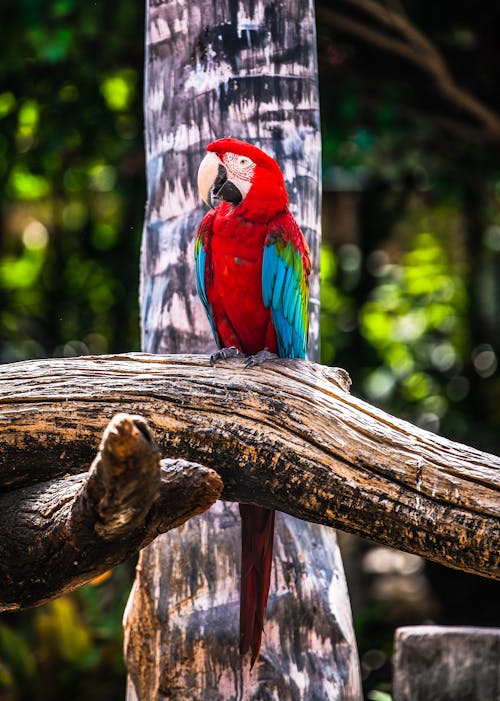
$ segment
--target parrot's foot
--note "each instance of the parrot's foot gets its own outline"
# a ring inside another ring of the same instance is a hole
[[[213,366],[219,361],[239,356],[245,356],[239,349],[234,346],[230,346],[232,347],[222,348],[215,352],[210,355],[210,365]]]
[[[262,364],[267,361],[276,359],[280,356],[265,349],[256,354],[248,357],[245,363],[245,368],[258,366]]]

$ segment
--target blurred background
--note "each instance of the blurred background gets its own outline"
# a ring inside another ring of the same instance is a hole
[[[454,439],[497,454],[500,447],[500,172],[500,94],[498,84],[500,7],[491,2],[478,10],[466,1],[430,3],[362,0],[335,0],[317,3],[323,149],[324,241],[322,256],[322,362],[345,367],[353,377],[353,392],[390,412]],[[145,198],[142,108],[144,6],[134,1],[21,0],[1,4],[2,58],[0,65],[0,354],[2,363],[34,358],[139,350],[138,301],[139,250]],[[132,561],[75,593],[34,610],[0,615],[0,701],[123,700],[125,687],[121,619],[135,567]],[[367,700],[390,700],[390,663],[394,627],[425,622],[500,626],[499,585],[485,579],[453,571],[411,556],[339,533],[349,583]]]

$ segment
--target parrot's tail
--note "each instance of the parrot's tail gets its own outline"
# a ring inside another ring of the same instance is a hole
[[[252,505],[240,504],[239,507],[242,520],[242,547],[241,570],[240,615],[240,642],[239,647],[240,653],[244,654],[251,648],[251,669],[254,665],[260,650],[264,616],[269,589],[272,564],[273,541],[275,517],[275,512],[268,509]]]

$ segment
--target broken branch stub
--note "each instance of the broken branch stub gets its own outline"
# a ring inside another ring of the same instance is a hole
[[[97,455],[88,472],[62,476],[59,471],[72,469],[62,460],[71,460],[71,451],[64,450],[64,436],[59,436],[59,453],[63,456],[53,479],[5,492],[0,496],[1,523],[0,528],[0,609],[12,609],[36,605],[84,584],[127,559],[159,534],[179,525],[189,518],[209,508],[222,492],[222,481],[214,471],[197,464],[170,460],[160,461],[159,449],[145,420],[139,416],[118,414],[110,422],[104,433]],[[50,459],[57,460],[57,456],[50,452]]]

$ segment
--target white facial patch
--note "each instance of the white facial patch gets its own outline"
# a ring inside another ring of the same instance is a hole
[[[223,159],[223,163],[226,168],[228,179],[238,188],[244,200],[252,184],[256,164],[250,158],[230,152],[224,154]]]

